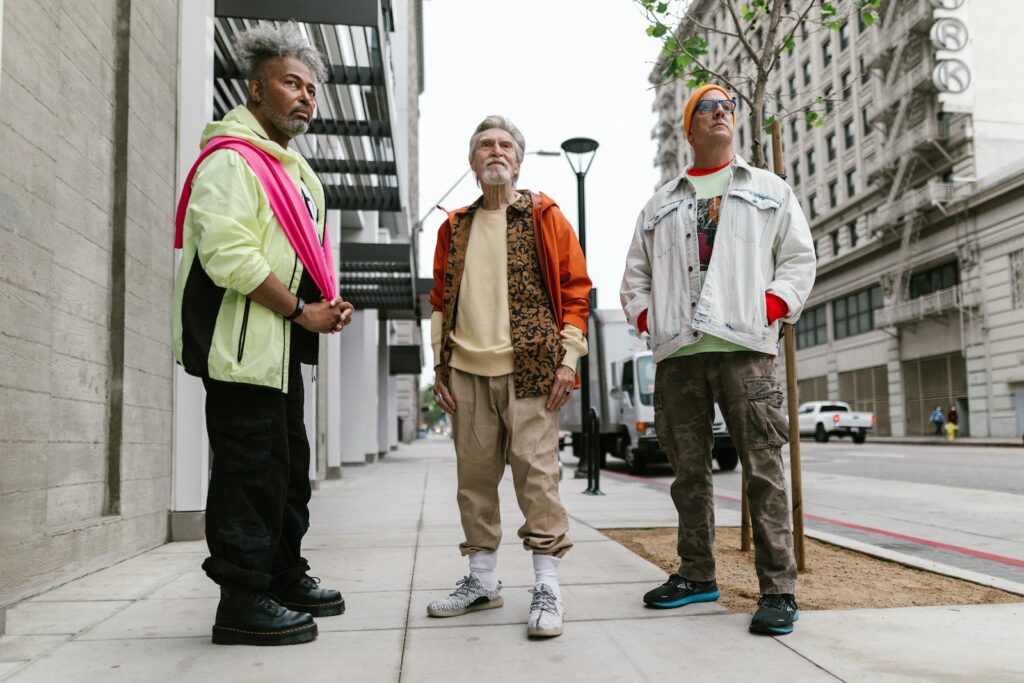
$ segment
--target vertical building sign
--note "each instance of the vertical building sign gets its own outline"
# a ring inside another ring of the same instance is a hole
[[[972,67],[970,55],[971,37],[968,29],[967,12],[967,0],[930,0],[934,10],[935,21],[932,26],[929,34],[931,46],[935,51],[936,64],[932,72],[932,80],[939,93],[938,98],[943,111],[972,113],[974,100],[972,84]]]

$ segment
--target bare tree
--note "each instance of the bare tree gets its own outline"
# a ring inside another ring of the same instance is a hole
[[[822,125],[825,111],[835,99],[823,87],[797,93],[798,105],[788,107],[776,100],[773,113],[767,113],[768,92],[767,86],[770,75],[778,66],[782,55],[793,50],[797,40],[807,39],[812,33],[838,30],[844,22],[859,16],[867,26],[878,21],[879,0],[730,0],[633,0],[643,11],[649,22],[647,33],[662,42],[660,86],[683,78],[688,87],[696,87],[714,80],[729,89],[740,100],[748,115],[751,129],[750,158],[752,165],[765,167],[762,139],[774,120],[802,114],[809,125]],[[708,49],[710,35],[721,35],[726,41],[728,55],[737,44],[741,58],[732,65],[711,62]],[[716,19],[724,15],[725,22]]]

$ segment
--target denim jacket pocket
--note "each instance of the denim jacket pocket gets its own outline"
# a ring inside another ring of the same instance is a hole
[[[730,202],[728,209],[731,216],[731,233],[734,238],[743,242],[764,246],[764,240],[767,233],[767,229],[775,215],[776,211],[781,208],[782,204],[780,200],[749,189],[738,188],[730,190],[728,198],[742,200]]]

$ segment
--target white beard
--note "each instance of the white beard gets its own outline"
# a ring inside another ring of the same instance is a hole
[[[496,164],[487,165],[480,177],[481,182],[488,185],[506,185],[512,183],[512,174],[510,168],[502,164],[494,163]]]

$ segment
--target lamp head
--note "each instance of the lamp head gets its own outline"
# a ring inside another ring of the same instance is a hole
[[[564,151],[571,168],[576,174],[585,176],[592,162],[599,144],[597,141],[589,138],[578,137],[566,140],[561,145],[562,150]]]

